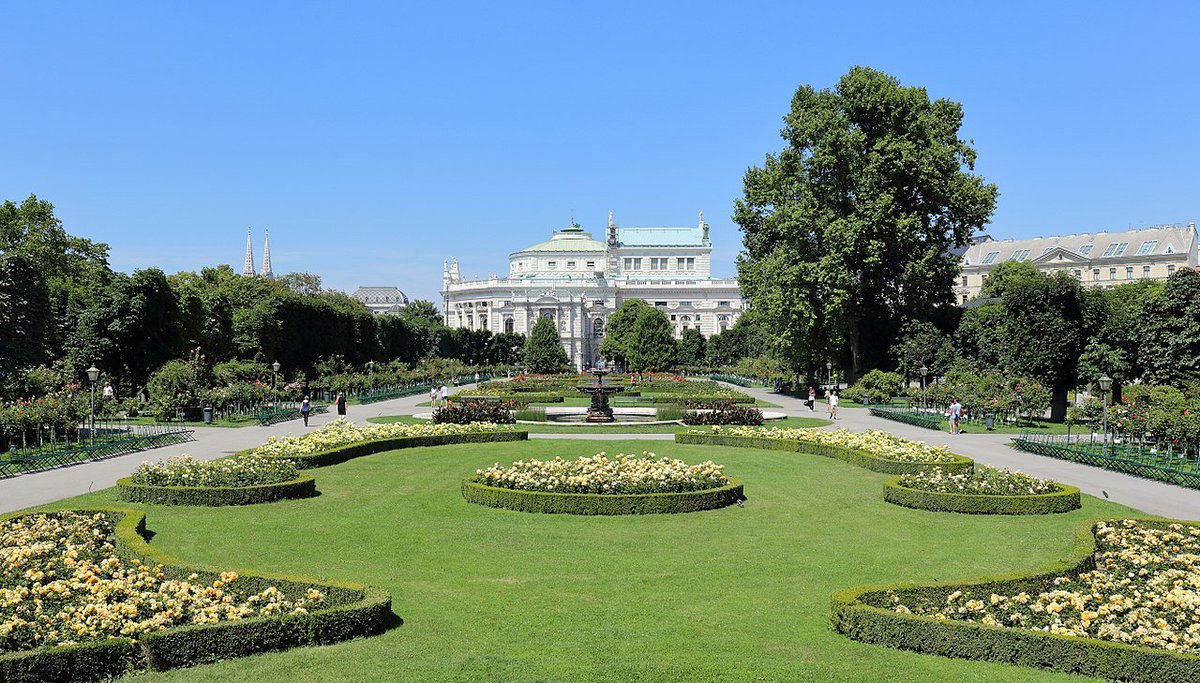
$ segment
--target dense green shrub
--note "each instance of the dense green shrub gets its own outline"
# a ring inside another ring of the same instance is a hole
[[[873,369],[864,375],[853,385],[843,391],[840,396],[846,400],[864,404],[885,404],[890,403],[892,397],[904,395],[905,388],[903,379],[899,374]]]
[[[682,420],[685,425],[750,425],[755,426],[763,424],[763,413],[756,407],[739,405],[729,401],[723,400],[707,404],[700,409],[689,410],[683,415]]]
[[[952,473],[968,473],[973,470],[974,462],[968,458],[956,455],[954,462],[940,463],[904,462],[884,459],[867,452],[830,444],[820,444],[796,440],[738,436],[717,434],[676,433],[675,442],[685,444],[727,446],[805,453],[838,459],[881,473],[897,475],[921,472],[936,468]]]
[[[463,434],[401,437],[348,444],[337,448],[311,454],[282,456],[292,461],[301,469],[317,468],[341,463],[355,458],[397,449],[470,443],[483,443],[528,440],[528,431],[504,431],[502,432],[483,432]]]
[[[677,493],[631,494],[626,495],[553,493],[517,490],[484,485],[473,476],[463,481],[462,495],[470,503],[519,511],[554,514],[607,515],[682,513],[726,507],[744,499],[743,483],[732,478],[727,485],[714,489]]]
[[[475,422],[485,422],[499,424],[509,424],[514,423],[515,419],[512,412],[516,405],[512,402],[477,399],[468,399],[461,401],[455,402],[434,411],[432,418],[434,423],[467,424]]]
[[[316,495],[315,480],[312,475],[298,474],[293,480],[283,482],[235,487],[217,487],[163,486],[137,483],[131,476],[117,481],[118,494],[121,499],[132,502],[169,505],[214,506],[245,505],[273,502],[278,500],[308,498]]]
[[[139,652],[134,642],[126,638],[115,638],[110,640],[47,648],[0,655],[0,681],[7,683],[26,683],[103,681],[118,677],[137,666]]]
[[[947,493],[921,490],[900,485],[898,478],[884,483],[884,499],[888,502],[905,507],[940,512],[954,512],[972,514],[992,514],[1015,515],[1049,514],[1066,512],[1081,508],[1079,488],[1060,484],[1056,492],[1028,495],[998,495]]]

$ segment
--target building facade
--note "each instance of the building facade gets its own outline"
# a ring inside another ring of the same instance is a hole
[[[408,297],[397,287],[387,286],[364,286],[359,288],[350,296],[362,303],[374,314],[399,314],[409,303]]]
[[[527,334],[541,316],[555,320],[567,354],[578,370],[596,364],[608,317],[627,299],[642,299],[665,311],[678,338],[686,328],[697,328],[707,337],[731,327],[744,309],[737,280],[711,277],[711,242],[702,211],[697,227],[618,227],[610,214],[603,242],[574,223],[553,233],[551,239],[510,254],[508,276],[474,280],[462,279],[456,258],[444,263],[442,295],[445,320],[447,326]]]
[[[1115,232],[1099,232],[1027,239],[998,241],[986,236],[980,238],[962,253],[962,269],[956,289],[956,296],[961,305],[978,296],[992,269],[1006,261],[1029,261],[1043,273],[1065,272],[1087,286],[1111,288],[1116,285],[1137,280],[1164,280],[1180,268],[1197,268],[1197,235],[1195,222],[1185,226],[1169,225]]]

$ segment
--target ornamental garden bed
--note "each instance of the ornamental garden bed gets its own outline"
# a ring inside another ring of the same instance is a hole
[[[1133,519],[1097,523],[1093,528],[1095,540],[1091,552],[1045,572],[1024,576],[1010,575],[975,583],[947,585],[900,584],[842,591],[834,596],[833,623],[836,630],[858,641],[950,657],[993,661],[1124,681],[1167,683],[1192,683],[1200,677],[1200,524]]]
[[[656,458],[653,453],[645,452],[640,456],[620,454],[610,457],[603,453],[571,460],[562,459],[517,461],[507,468],[497,464],[478,471],[462,483],[462,495],[469,502],[487,506],[529,512],[587,515],[614,515],[680,513],[727,507],[744,499],[743,483],[723,475],[721,466],[708,461],[693,466],[677,459]]]
[[[385,591],[361,584],[313,580],[296,577],[239,574],[183,566],[145,543],[145,515],[131,510],[84,510],[39,514],[19,514],[0,517],[0,540],[13,560],[0,566],[0,585],[7,588],[6,607],[0,616],[0,681],[85,681],[109,679],[139,668],[162,670],[299,646],[328,644],[382,632],[391,619],[391,599]]]
[[[1082,507],[1078,488],[1047,480],[1038,479],[1025,474],[976,465],[974,472],[967,474],[949,474],[939,469],[912,475],[904,475],[885,482],[884,499],[888,502],[906,507],[941,512],[1017,515],[1048,514],[1068,512]]]
[[[271,437],[265,445],[238,454],[291,460],[299,469],[317,468],[341,463],[355,458],[396,449],[457,444],[519,441],[528,439],[528,432],[516,430],[509,426],[488,423],[442,424],[375,423],[360,427],[345,420],[335,420],[321,428],[298,436],[281,438]]]
[[[215,506],[256,504],[288,499],[308,497],[317,494],[313,476],[299,473],[295,464],[290,460],[249,455],[243,455],[207,461],[199,461],[184,455],[157,463],[142,462],[131,476],[117,481],[118,495],[122,500],[157,504]]]
[[[685,444],[726,446],[806,453],[839,459],[877,472],[896,475],[914,474],[938,468],[949,474],[969,474],[973,469],[974,463],[971,459],[952,453],[946,448],[900,438],[883,431],[853,432],[846,430],[829,431],[817,429],[737,427],[714,427],[709,431],[693,430],[676,434],[675,442]]]
[[[315,478],[308,474],[298,474],[294,479],[277,483],[227,487],[191,486],[166,486],[139,484],[130,476],[117,481],[118,496],[124,501],[166,505],[212,506],[247,505],[273,502],[281,500],[307,498],[317,495]]]

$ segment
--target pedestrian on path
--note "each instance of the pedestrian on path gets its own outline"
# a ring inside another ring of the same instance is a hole
[[[949,423],[949,430],[950,434],[955,435],[961,433],[960,425],[963,408],[956,398],[952,397],[951,402],[947,410],[947,415]]]
[[[435,383],[431,383],[431,386],[429,394],[429,398],[431,407],[438,407],[438,396],[439,398],[438,385]]]
[[[309,418],[312,407],[308,396],[304,396],[303,400],[300,407],[300,411],[303,418],[304,425],[307,427],[309,424]]]
[[[836,420],[839,402],[839,398],[836,390],[830,392],[827,401],[827,405],[830,419]]]
[[[808,392],[808,397],[805,403],[810,410],[810,412],[815,412],[815,407],[816,393],[814,387],[810,386]]]
[[[444,406],[448,405],[449,391],[446,385],[442,384],[439,391],[441,405]]]
[[[337,395],[335,403],[336,403],[337,412],[339,416],[345,416],[347,413],[346,399],[343,393],[339,392]]]

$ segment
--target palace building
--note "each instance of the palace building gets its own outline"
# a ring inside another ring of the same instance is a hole
[[[1005,261],[1029,261],[1043,273],[1065,272],[1088,286],[1111,288],[1122,283],[1144,279],[1164,280],[1179,269],[1197,267],[1197,237],[1196,226],[1193,221],[1185,226],[1169,225],[1115,232],[1106,231],[1029,239],[997,241],[987,236],[981,236],[961,254],[962,268],[955,295],[963,305],[978,295],[991,270]]]
[[[736,279],[712,278],[710,267],[712,245],[702,211],[697,227],[618,227],[610,214],[603,243],[575,223],[553,233],[551,238],[510,254],[508,276],[473,280],[462,279],[456,258],[444,263],[442,292],[446,325],[452,327],[528,334],[539,317],[548,317],[556,322],[569,359],[579,369],[595,365],[607,318],[627,299],[642,299],[665,311],[678,338],[686,328],[697,328],[707,337],[731,327],[745,308]]]

